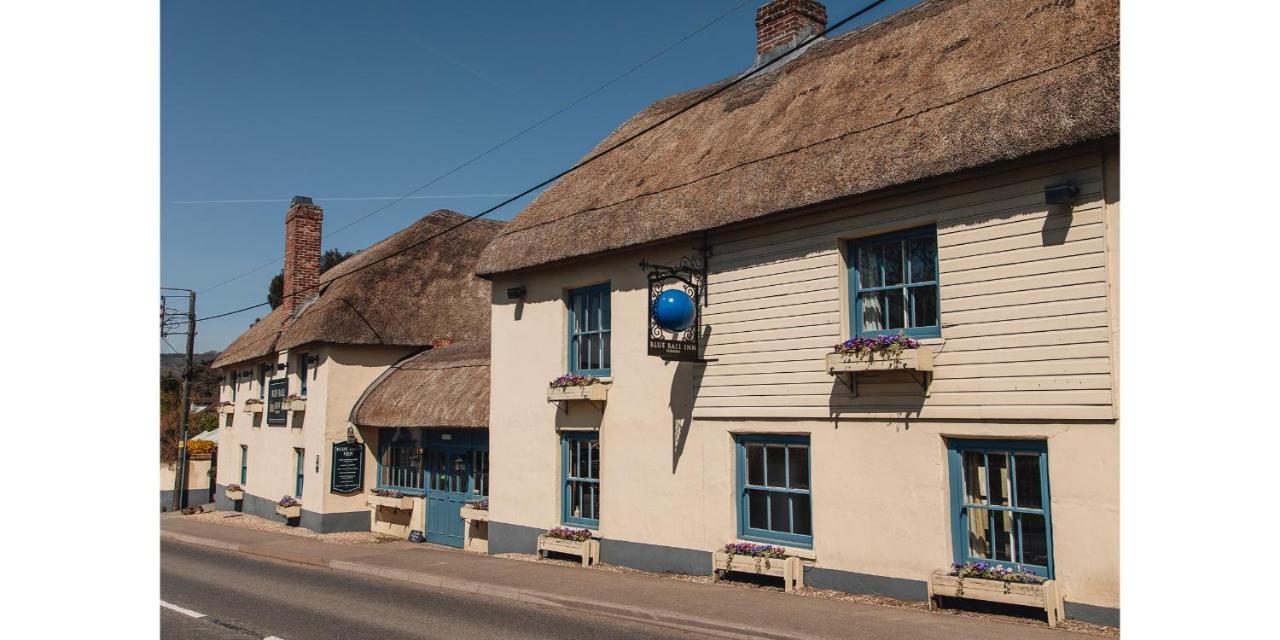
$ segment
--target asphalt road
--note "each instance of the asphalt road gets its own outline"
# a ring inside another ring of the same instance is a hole
[[[376,638],[383,640],[434,638],[456,640],[479,639],[584,639],[623,638],[643,640],[696,638],[701,636],[633,622],[399,582],[387,581],[325,569],[246,557],[239,554],[173,542],[161,542],[161,601],[190,611],[186,613],[160,607],[162,639],[205,640],[235,640],[274,638],[285,640],[353,639]]]

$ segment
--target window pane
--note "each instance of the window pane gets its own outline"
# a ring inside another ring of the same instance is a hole
[[[585,296],[586,304],[587,320],[583,328],[584,331],[597,331],[599,328],[599,293],[590,293]]]
[[[883,297],[885,309],[886,324],[885,329],[898,329],[905,328],[905,297],[901,288],[884,292]]]
[[[1010,493],[1010,485],[1009,470],[1007,466],[1007,455],[1002,452],[993,452],[988,454],[988,462],[990,469],[991,504],[1009,507]]]
[[[964,459],[963,468],[965,491],[964,502],[980,504],[985,503],[987,494],[986,485],[986,479],[985,458],[984,454],[976,452],[966,452],[962,455]]]
[[[757,444],[746,445],[747,474],[747,483],[753,485],[759,486],[764,484],[764,446]]]
[[[765,492],[757,490],[748,490],[748,526],[757,529],[768,529],[767,497]]]
[[[1044,516],[1035,514],[1019,514],[1018,517],[1021,523],[1022,563],[1048,567],[1048,548]]]
[[[936,281],[936,238],[920,238],[908,241],[909,282]]]
[[[786,494],[773,494],[769,496],[770,512],[770,530],[780,532],[791,532],[790,515],[790,503]]]
[[[601,367],[608,370],[611,366],[610,350],[611,334],[609,333],[602,334],[603,346],[602,363]]]
[[[936,285],[928,285],[919,287],[913,287],[909,289],[911,298],[912,312],[912,327],[921,327],[938,326],[938,320],[937,303],[938,293]]]
[[[882,297],[880,293],[873,292],[859,294],[859,298],[861,306],[862,328],[863,331],[876,331],[885,329],[885,316],[882,304]]]
[[[577,362],[576,366],[578,370],[584,370],[588,369],[588,350],[585,338],[585,336],[578,336],[574,339],[575,343],[576,358]]]
[[[786,477],[785,462],[786,448],[774,445],[766,447],[766,482],[768,486],[781,487],[786,487]]]
[[[599,499],[599,485],[594,483],[590,485],[590,500],[589,504],[590,514],[588,517],[592,519],[598,520],[600,516]]]
[[[990,558],[989,551],[990,546],[989,531],[989,510],[980,508],[969,508],[968,513],[968,540],[969,556],[975,558]]]
[[[1022,508],[1043,509],[1039,456],[1035,454],[1016,454],[1014,458],[1016,482],[1016,496],[1017,506]]]
[[[811,518],[811,499],[809,495],[805,494],[796,494],[791,497],[794,528],[794,533],[805,535],[812,535]]]
[[[1014,561],[1014,513],[1006,511],[996,511],[994,515],[994,522],[995,560]]]
[[[611,309],[609,294],[609,290],[606,290],[601,293],[601,321],[600,325],[602,330],[607,331],[609,330],[611,321],[610,317]]]
[[[581,333],[587,330],[587,313],[586,295],[578,294],[573,297],[574,310],[576,318],[575,323],[575,333]]]
[[[589,477],[598,480],[600,477],[600,464],[601,458],[600,453],[600,449],[598,440],[592,440],[589,445],[588,454],[590,458]]]
[[[809,483],[808,447],[800,446],[792,446],[787,448],[789,459],[789,478],[788,487],[795,489],[809,489]]]
[[[587,354],[588,352],[587,365],[587,369],[595,369],[599,368],[600,360],[600,338],[599,334],[591,334],[587,336]]]
[[[880,275],[880,245],[857,247],[857,254],[855,258],[858,270],[859,286],[863,288],[872,288],[882,286],[882,281]]]
[[[894,242],[883,245],[883,260],[884,282],[886,286],[903,283],[903,266],[902,243],[898,242]]]

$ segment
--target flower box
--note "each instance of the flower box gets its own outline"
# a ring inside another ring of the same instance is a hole
[[[287,519],[295,519],[300,517],[301,513],[301,505],[283,506],[277,505],[275,509],[277,514]]]
[[[227,404],[222,404],[217,407],[217,413],[221,415],[231,414],[235,412],[235,407],[234,403],[229,403]]]
[[[931,575],[928,586],[928,599],[930,610],[937,606],[937,596],[954,597],[1041,608],[1046,611],[1049,626],[1055,628],[1064,615],[1062,597],[1054,580],[1049,580],[1039,583],[1025,583],[952,575],[946,570],[937,570]]]
[[[599,562],[599,541],[594,538],[580,541],[558,538],[545,534],[539,536],[537,546],[538,557],[545,557],[546,553],[553,552],[579,556],[583,567]]]
[[[465,520],[484,521],[489,521],[489,513],[487,509],[482,509],[469,505],[463,505],[460,509],[460,517]]]
[[[408,496],[393,497],[389,496],[380,496],[371,494],[366,497],[366,504],[371,507],[382,507],[407,510],[412,508],[412,498]]]
[[[240,501],[244,499],[244,493],[243,489],[231,489],[229,488],[224,490],[225,497],[231,500],[236,501]]]
[[[590,384],[578,386],[578,385],[563,387],[552,387],[547,390],[547,402],[564,401],[588,401],[603,402],[607,400],[607,396],[609,384],[604,382],[595,382]]]
[[[934,368],[932,351],[926,348],[905,349],[896,355],[872,354],[861,356],[853,354],[830,353],[826,357],[826,365],[829,373],[850,373],[907,370],[926,372],[932,372]]]
[[[732,571],[779,577],[783,578],[785,592],[793,592],[804,586],[802,565],[799,557],[770,558],[740,554],[729,554],[722,550],[713,552],[712,580],[717,582],[724,573]]]
[[[284,407],[287,411],[298,412],[306,411],[306,399],[295,399],[284,403]]]
[[[249,403],[247,402],[244,407],[244,412],[250,414],[260,414],[264,412],[265,404],[260,402]]]

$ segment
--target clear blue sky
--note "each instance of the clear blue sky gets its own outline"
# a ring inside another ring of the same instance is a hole
[[[283,215],[291,195],[311,195],[324,207],[326,234],[387,203],[564,106],[740,4],[742,0],[614,2],[566,1],[416,2],[381,0],[219,0],[165,0],[162,4],[161,280],[165,286],[205,289],[283,254]],[[724,19],[595,96],[449,178],[325,241],[325,249],[359,250],[439,208],[476,213],[572,164],[629,116],[662,97],[746,70],[754,59],[754,9],[765,0],[751,0]],[[234,282],[199,294],[199,316],[264,302],[268,281],[281,268],[274,264]],[[222,349],[268,307],[201,324],[196,349]],[[917,0],[890,0],[841,32],[913,5]],[[826,1],[832,23],[865,5],[869,0]],[[494,217],[509,220],[527,201],[500,210]]]

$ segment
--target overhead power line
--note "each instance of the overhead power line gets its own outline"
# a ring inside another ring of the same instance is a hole
[[[327,239],[409,198],[500,149],[604,90],[734,13],[754,0],[744,0],[734,7],[659,51],[651,55],[620,74],[555,111],[494,145],[473,157],[426,182],[401,196],[397,197],[339,228],[325,234],[322,238]],[[282,255],[228,279],[198,291],[202,293],[218,288],[247,276],[280,262],[285,257]]]
[[[497,204],[454,225],[375,260],[343,273],[330,280],[293,293],[293,297],[304,294],[323,284],[327,285],[376,265],[424,244],[487,215],[571,173],[577,171],[608,154],[753,77],[789,56],[779,56],[744,73],[691,103],[564,170],[502,201]],[[887,0],[874,0],[861,9],[832,24],[824,33],[833,31],[884,3]],[[268,305],[269,301],[232,311],[200,318],[201,322],[237,314]],[[798,50],[821,38],[823,34],[813,34],[798,44],[793,50]]]

